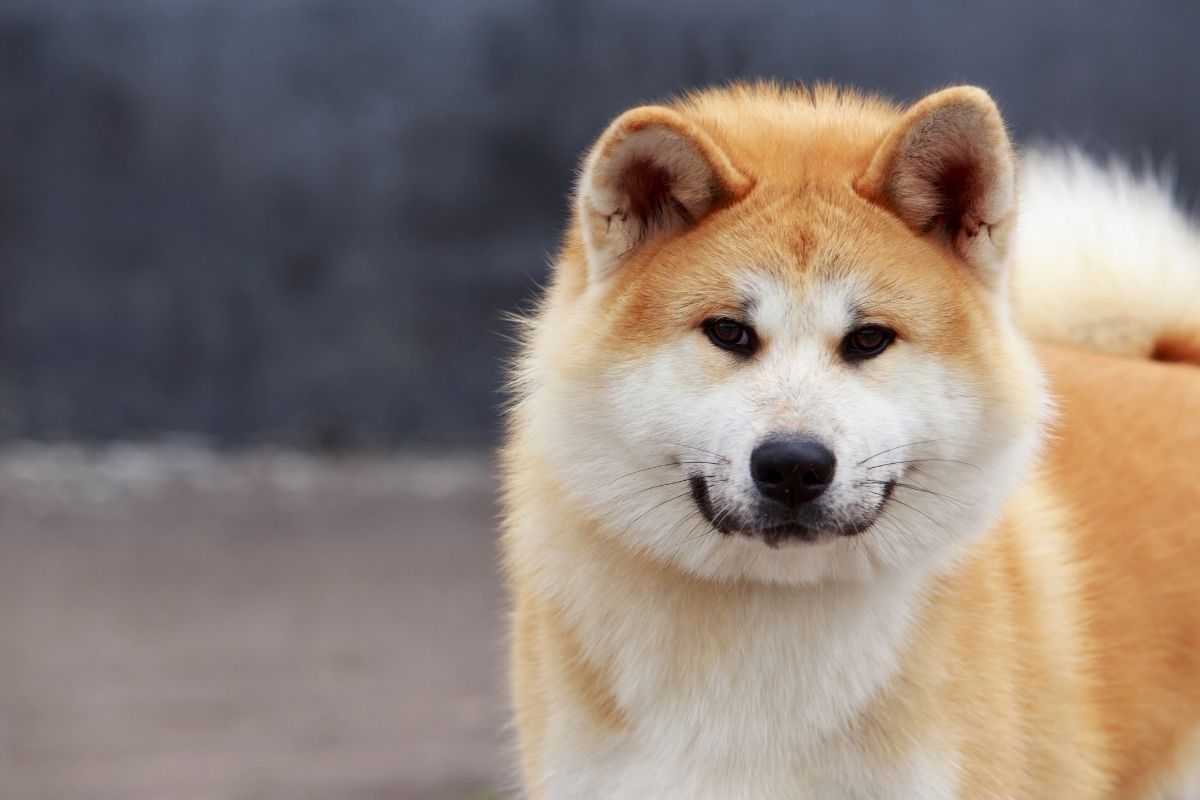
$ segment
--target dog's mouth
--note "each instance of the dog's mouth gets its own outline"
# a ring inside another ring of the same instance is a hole
[[[883,483],[876,504],[872,510],[856,519],[836,519],[820,508],[806,507],[783,514],[757,515],[749,518],[715,507],[705,477],[692,474],[690,484],[693,501],[704,518],[719,532],[725,535],[738,535],[762,539],[769,547],[776,548],[786,542],[810,543],[829,538],[855,536],[866,531],[878,520],[896,487],[896,479]]]

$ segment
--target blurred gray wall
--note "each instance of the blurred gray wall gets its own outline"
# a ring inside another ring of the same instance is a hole
[[[504,342],[499,314],[531,296],[562,225],[575,160],[608,119],[627,106],[696,85],[754,76],[847,82],[909,99],[951,82],[978,82],[996,94],[1018,138],[1075,139],[1094,151],[1174,163],[1185,202],[1200,187],[1200,4],[1063,2],[699,2],[691,4],[560,0],[404,2],[328,0],[0,0],[0,437],[109,439],[194,431],[228,443],[270,441],[322,445],[469,445],[493,438]]]

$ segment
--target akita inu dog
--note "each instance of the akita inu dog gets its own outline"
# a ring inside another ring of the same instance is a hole
[[[906,109],[852,92],[755,85],[711,91],[623,113],[602,135],[583,164],[572,222],[517,364],[504,465],[506,519],[503,549],[513,597],[512,681],[526,790],[532,798],[1055,798],[1182,797],[1200,776],[1200,369],[1155,361],[1200,362],[1200,243],[1155,184],[1065,156],[1032,158],[1018,180],[1014,152],[994,102],[977,87],[941,90]],[[1091,351],[1032,347],[1030,339],[1091,347]]]

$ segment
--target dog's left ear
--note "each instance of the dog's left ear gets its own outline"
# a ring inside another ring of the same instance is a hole
[[[891,210],[917,234],[939,240],[975,270],[990,287],[998,283],[1004,267],[1007,237],[1016,215],[1014,153],[1001,116],[991,97],[982,89],[963,85],[931,94],[908,109],[879,146],[866,173],[855,184],[860,195]]]

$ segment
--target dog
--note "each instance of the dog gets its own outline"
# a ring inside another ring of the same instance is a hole
[[[979,87],[948,87],[906,107],[854,91],[758,84],[705,91],[619,115],[583,160],[571,221],[538,310],[523,322],[503,450],[503,559],[511,595],[511,685],[525,791],[530,798],[1179,798],[1200,790],[1200,292],[1200,238],[1157,181],[1060,151],[1017,157],[994,101]]]

